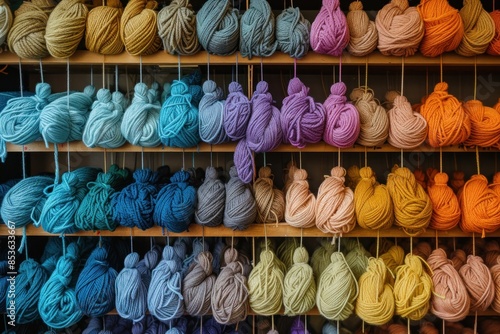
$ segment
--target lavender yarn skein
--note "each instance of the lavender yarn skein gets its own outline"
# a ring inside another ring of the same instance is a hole
[[[228,141],[229,138],[226,134],[224,126],[224,107],[223,92],[221,88],[217,86],[215,82],[211,80],[206,80],[203,85],[203,89],[204,95],[199,104],[199,134],[202,141],[211,144],[220,144]]]
[[[248,226],[254,222],[257,214],[257,209],[254,196],[250,188],[239,179],[237,170],[234,165],[230,170],[230,178],[226,186],[226,201],[223,222],[225,226],[234,230],[245,230]]]
[[[251,183],[253,178],[254,162],[253,155],[251,150],[247,142],[246,138],[242,138],[236,146],[234,154],[234,162],[238,175],[242,182],[247,184]]]
[[[224,105],[224,126],[226,133],[230,139],[235,141],[244,138],[246,135],[246,130],[251,114],[251,104],[247,96],[243,92],[242,86],[237,82],[231,82],[228,88],[229,92]]]

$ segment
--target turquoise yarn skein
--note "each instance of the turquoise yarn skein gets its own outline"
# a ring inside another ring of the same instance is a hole
[[[240,51],[242,56],[250,59],[254,56],[263,57],[271,56],[276,50],[278,45],[275,36],[275,17],[267,0],[250,0],[250,4],[248,10],[242,15],[240,23]]]

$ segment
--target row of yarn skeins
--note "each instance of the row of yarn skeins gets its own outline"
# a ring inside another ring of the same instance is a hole
[[[419,49],[423,55],[434,57],[446,52],[455,50],[459,55],[470,56],[486,53],[498,55],[500,51],[500,10],[489,14],[483,8],[480,0],[466,0],[460,11],[450,6],[447,0],[422,0],[417,7],[410,7],[407,1],[392,1],[383,7],[372,22],[359,1],[351,2],[347,16],[342,11],[339,0],[324,0],[322,6],[312,24],[305,18],[297,7],[285,8],[276,19],[267,0],[251,0],[248,8],[242,16],[229,0],[208,0],[196,14],[187,0],[176,0],[157,12],[158,3],[154,1],[130,0],[124,10],[119,1],[111,1],[105,6],[98,6],[89,12],[83,0],[62,0],[56,7],[54,2],[38,0],[20,7],[13,16],[8,6],[3,4],[2,19],[4,24],[0,33],[0,42],[7,40],[10,49],[21,57],[39,59],[49,55],[60,58],[69,57],[75,52],[81,40],[85,38],[85,45],[90,51],[106,54],[118,54],[125,50],[133,55],[147,55],[163,49],[172,54],[190,55],[195,53],[202,47],[211,54],[228,55],[239,49],[244,57],[269,56],[279,49],[293,57],[302,58],[311,47],[316,52],[338,56],[346,49],[355,56],[365,56],[377,48],[385,55],[412,56]]]

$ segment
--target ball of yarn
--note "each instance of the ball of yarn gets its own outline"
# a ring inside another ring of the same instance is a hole
[[[203,85],[203,89],[204,95],[199,104],[199,134],[202,141],[211,144],[220,144],[227,141],[229,139],[225,132],[224,123],[224,107],[223,92],[221,88],[217,86],[215,82],[211,80],[206,80]]]
[[[434,177],[434,185],[428,187],[427,192],[432,203],[433,209],[429,227],[436,230],[449,230],[456,226],[460,220],[461,214],[460,206],[457,198],[452,189],[448,185],[448,175],[445,173],[437,173]]]
[[[158,123],[160,116],[160,112],[161,106],[153,101],[148,94],[148,89],[146,85],[142,83],[137,83],[134,89],[134,98],[124,114],[121,124],[121,132],[124,138],[133,145],[136,145],[146,147],[154,147],[159,145],[161,141],[158,132]]]
[[[349,27],[345,16],[340,7],[340,0],[323,0],[321,9],[320,10],[312,24],[310,36],[311,48],[316,52],[324,54],[328,54],[334,56],[341,56],[344,48],[349,44]]]
[[[361,319],[369,324],[379,326],[388,323],[394,315],[395,305],[394,297],[392,287],[389,283],[388,271],[383,259],[370,258],[366,272],[359,278],[359,294],[356,301],[355,312]]]
[[[127,255],[124,262],[124,267],[117,276],[115,282],[115,294],[116,309],[119,315],[123,318],[132,320],[135,322],[139,321],[144,318],[147,304],[147,289],[144,283],[141,279],[140,273],[136,267],[139,261],[139,255],[134,252]]]
[[[354,199],[355,215],[358,223],[362,228],[375,230],[384,229],[391,227],[394,221],[394,209],[392,199],[386,186],[377,182],[373,170],[369,167],[364,167],[360,169],[361,179],[355,189],[354,194]]]
[[[316,303],[321,314],[328,320],[345,320],[353,313],[355,305],[355,301],[358,296],[358,285],[356,279],[348,265],[344,256],[341,252],[334,252],[331,257],[331,263],[323,272],[319,280],[317,292]]]
[[[47,197],[44,191],[46,187],[52,185],[54,181],[52,178],[43,176],[33,176],[24,179],[15,184],[4,196],[0,210],[2,221],[6,223],[13,223],[17,229],[25,226],[34,221],[38,221],[42,209]]]
[[[197,35],[196,26],[196,17],[189,0],[174,0],[167,6],[166,6],[159,11],[157,19],[158,23],[158,33],[163,43],[164,48],[169,54],[190,55],[194,54],[199,50],[200,46]]]
[[[285,308],[284,314],[290,316],[307,313],[315,304],[316,288],[316,284],[311,266],[308,264],[309,260],[309,255],[307,251],[303,246],[295,249],[293,256],[293,264],[284,277],[283,288],[283,304]]]
[[[345,184],[354,191],[357,186],[357,184],[361,181],[360,168],[356,165],[351,165],[347,170],[346,179]]]
[[[201,9],[197,12],[196,19],[196,28],[199,41],[203,48],[209,53],[220,55],[229,55],[233,53],[237,50],[238,46],[240,31],[238,10],[233,8],[231,0],[208,0],[203,5]]]
[[[332,322],[326,321],[323,326],[322,329],[322,334],[338,334],[337,328],[336,325],[332,324]]]
[[[456,50],[459,55],[466,56],[472,56],[485,53],[490,43],[493,39],[495,35],[495,24],[492,18],[487,11],[484,10],[481,1],[477,0],[464,0],[463,7],[461,8],[459,13],[463,21],[464,31],[463,37]]]
[[[251,100],[252,112],[247,128],[246,135],[247,143],[249,148],[257,153],[268,152],[273,150],[281,144],[283,134],[280,121],[280,112],[278,108],[273,105],[273,99],[271,94],[269,91],[268,83],[264,81],[260,81],[257,85]]]
[[[392,0],[387,4],[378,12],[375,20],[379,36],[378,48],[383,55],[402,56],[408,57],[413,55],[418,49],[420,43],[424,35],[424,22],[416,7],[410,7],[407,0]]]
[[[121,191],[114,194],[111,198],[112,217],[115,223],[127,227],[137,227],[144,230],[153,226],[154,199],[158,191],[155,185],[158,179],[158,174],[148,169],[138,169],[132,174],[135,182],[127,186]]]
[[[104,5],[93,8],[88,14],[85,33],[85,46],[89,51],[101,54],[108,55],[121,54],[125,48],[121,38],[120,23],[123,12],[123,8],[121,2],[117,0],[110,0]]]
[[[394,205],[395,221],[396,225],[401,226],[406,233],[410,235],[417,235],[426,230],[432,215],[432,204],[430,199],[421,186],[417,183],[413,174],[407,167],[401,168],[397,168],[387,177],[387,188],[391,196]]]
[[[285,270],[285,276],[294,263],[293,258],[295,251],[300,245],[297,238],[286,238],[279,244],[277,248],[276,253],[279,259],[283,262]],[[286,288],[284,291],[285,292]]]
[[[211,298],[211,305],[214,319],[219,323],[224,324],[234,324],[247,318],[248,298],[247,278],[244,272],[244,266],[238,260],[238,252],[233,248],[228,248],[225,252],[224,257],[225,265],[220,272],[213,287]]]
[[[316,204],[316,199],[309,188],[309,183],[307,180],[308,175],[306,169],[297,169],[294,173],[292,182],[287,191],[285,201],[285,221],[290,225],[299,228],[307,228],[315,226]]]
[[[130,0],[127,4],[123,12],[120,23],[120,36],[127,52],[134,56],[152,54],[159,50],[162,41],[158,35],[157,20],[157,13],[155,10],[158,2],[150,0]]]
[[[309,143],[317,143],[322,139],[325,123],[325,111],[322,104],[315,102],[313,97],[309,96],[309,88],[304,85],[299,78],[292,78],[288,85],[288,95],[283,100],[283,104],[281,110],[281,126],[283,133],[283,143],[289,143],[298,148],[303,148]]]
[[[377,29],[374,22],[370,20],[367,14],[363,9],[363,4],[359,1],[352,1],[349,6],[349,11],[347,15],[347,23],[350,35],[349,42],[347,49],[349,53],[355,56],[365,56],[376,50],[378,39]]]
[[[202,185],[197,189],[197,198],[198,198],[194,215],[195,223],[202,225],[212,227],[222,224],[224,215],[225,202],[226,198],[225,187],[221,180],[218,177],[217,170],[213,167],[206,167],[205,175],[205,179]]]
[[[420,45],[420,51],[424,56],[431,57],[435,57],[445,52],[452,51],[458,47],[464,34],[464,26],[458,10],[449,5],[448,0],[422,0],[417,8],[424,23],[425,33]]]
[[[293,181],[293,177],[295,173],[295,172],[298,168],[295,163],[295,161],[291,160],[291,161],[287,163],[287,167],[283,170],[284,177],[284,181],[283,192],[286,197],[286,193],[287,193],[289,188]]]
[[[354,195],[352,190],[344,185],[346,172],[344,168],[338,166],[331,169],[331,176],[327,176],[323,182],[319,185],[316,203],[316,225],[322,232],[327,233],[341,234],[350,232],[355,226],[356,222],[355,214]]]
[[[491,55],[500,55],[500,10],[494,10],[493,12],[489,13],[493,21],[495,30],[494,36],[485,52]]]
[[[364,272],[365,273],[368,266],[368,261],[370,257],[370,253],[360,244],[357,244],[353,249],[349,251],[345,257],[346,263],[347,263],[355,278],[357,282]]]
[[[59,2],[49,16],[46,27],[45,38],[47,49],[51,56],[58,58],[68,58],[74,54],[78,46],[84,35],[88,11],[83,0],[64,0]]]
[[[282,191],[274,187],[272,178],[271,169],[267,166],[259,168],[259,177],[254,181],[253,187],[257,208],[257,223],[277,223],[283,221],[285,209],[285,197]]]
[[[246,128],[252,112],[251,104],[247,97],[243,92],[242,85],[234,81],[229,84],[229,93],[223,106],[223,123],[225,132],[230,139],[235,141],[244,138],[246,135]]]
[[[242,56],[251,59],[254,55],[260,57],[267,57],[273,54],[276,50],[278,45],[275,36],[275,17],[267,0],[251,0],[248,9],[245,11],[240,20],[240,51]]]
[[[369,146],[378,146],[383,144],[387,138],[389,130],[389,119],[386,110],[375,99],[373,90],[367,89],[366,94],[364,91],[361,96],[353,101],[356,108],[359,113],[360,127],[359,138],[358,136],[357,141],[360,145]]]
[[[71,283],[73,279],[77,274],[79,255],[79,246],[75,243],[71,243],[66,251],[65,255],[59,258],[56,268],[48,280],[43,286],[40,292],[40,297],[38,307],[43,322],[48,326],[57,329],[61,329],[72,326],[82,319],[83,314],[78,305],[74,288]]]
[[[197,256],[196,262],[192,264],[183,280],[182,294],[184,298],[185,309],[188,314],[192,316],[202,316],[211,311],[211,299],[213,287],[217,278],[212,271],[212,256],[210,252],[204,251]]]
[[[171,89],[171,95],[164,103],[161,109],[158,130],[161,141],[165,146],[174,147],[179,147],[183,148],[196,146],[200,140],[199,125],[199,113],[198,109],[192,102],[193,95],[189,92],[188,84],[182,80],[174,80]]]
[[[110,149],[120,147],[125,144],[126,140],[121,132],[121,125],[124,113],[127,103],[122,93],[118,92],[111,93],[109,90],[102,88],[97,93],[97,99],[93,104],[89,117],[83,132],[82,139],[85,145],[92,148],[97,146]]]
[[[413,111],[411,105],[405,96],[397,96],[394,101],[393,106],[388,112],[389,124],[390,124],[388,136],[388,140],[389,144],[397,148],[406,149],[413,149],[421,145],[425,141],[427,134],[427,121],[420,113]]]
[[[236,167],[231,167],[229,172],[230,178],[228,182],[225,186],[225,203],[223,220],[224,226],[234,230],[244,230],[255,221],[257,213],[257,208],[255,199],[250,188],[239,179]]]
[[[310,34],[311,24],[302,14],[298,7],[288,7],[281,12],[276,18],[276,39],[278,44],[278,48],[284,53],[288,54],[293,58],[301,59],[308,53],[310,42]]]
[[[484,106],[482,102],[478,100],[469,100],[463,104],[463,109],[468,116],[471,124],[470,135],[464,143],[467,146],[474,146],[489,147],[494,145],[500,141],[500,113],[496,110],[488,106]]]
[[[467,258],[467,262],[459,269],[459,273],[462,278],[470,297],[470,311],[485,311],[491,304],[495,296],[495,288],[493,279],[490,271],[483,261],[481,257],[472,255],[468,255]]]
[[[345,96],[347,89],[345,83],[341,82],[337,82],[330,87],[330,94],[324,103],[324,107],[326,114],[326,120],[325,131],[323,135],[323,140],[330,145],[342,148],[347,148],[353,145],[359,136],[360,130],[360,116],[355,106],[347,102],[347,97]]]

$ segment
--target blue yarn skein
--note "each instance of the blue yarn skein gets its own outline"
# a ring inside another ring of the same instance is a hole
[[[72,141],[81,140],[85,125],[89,116],[90,110],[95,97],[95,88],[92,86],[86,86],[83,92],[76,92],[59,98],[44,107],[40,115],[40,122],[39,129],[47,148],[51,142],[58,144]]]
[[[196,146],[200,140],[200,136],[198,128],[199,119],[198,110],[196,106],[192,104],[192,96],[188,90],[188,85],[182,80],[174,80],[171,89],[171,96],[166,100],[161,109],[158,130],[161,141],[165,146],[186,148]]]
[[[122,93],[117,91],[112,93],[107,89],[102,88],[97,93],[97,100],[93,103],[91,111],[83,133],[82,139],[85,145],[92,148],[96,146],[106,148],[117,148],[122,146],[126,141],[121,132],[121,125],[124,112],[127,107],[127,102]]]
[[[166,322],[179,317],[184,313],[184,305],[181,290],[182,277],[180,272],[181,268],[174,250],[172,246],[166,245],[163,251],[163,258],[153,271],[152,278],[147,297],[148,304],[148,308],[151,314],[162,322]]]
[[[201,70],[195,70],[195,71],[181,78],[181,81],[185,82],[188,86],[188,92],[191,96],[191,103],[198,108],[201,101],[204,95],[203,89],[201,85],[202,79]]]
[[[229,139],[225,131],[224,124],[224,107],[223,92],[221,88],[217,86],[215,82],[211,80],[206,80],[203,85],[203,89],[204,95],[200,102],[199,109],[199,134],[202,141],[211,144],[220,144],[228,141]]]
[[[102,329],[102,319],[95,317],[94,318],[90,318],[89,322],[87,326],[83,331],[82,334],[99,334],[99,333]]]
[[[205,175],[205,179],[202,185],[197,189],[197,196],[198,200],[194,217],[197,224],[213,227],[220,225],[223,221],[226,196],[226,190],[224,185],[218,177],[217,170],[213,167],[210,166],[206,168]]]
[[[222,238],[218,238],[217,242],[216,242],[212,253],[213,255],[213,260],[212,264],[213,268],[213,272],[217,275],[219,274],[221,267],[221,263],[225,249],[226,245],[223,240]]]
[[[170,96],[171,90],[171,83],[167,82],[163,84],[163,91],[161,95],[161,101],[162,105]]]
[[[225,185],[226,189],[226,197],[223,221],[224,225],[225,226],[234,230],[244,230],[255,221],[257,210],[256,202],[253,194],[250,188],[239,179],[237,170],[235,166],[230,167],[230,178],[227,184]]]
[[[189,173],[182,170],[175,173],[171,178],[171,183],[161,189],[157,196],[153,217],[154,222],[159,226],[164,227],[175,233],[186,231],[193,218],[196,205],[196,189],[188,183]]]
[[[298,7],[288,7],[280,13],[276,19],[276,37],[279,49],[293,58],[299,59],[304,57],[308,52],[310,44],[310,35],[311,23],[306,19],[304,17]]]
[[[5,259],[4,261],[0,261],[0,312],[2,313],[6,313],[6,303],[9,285],[11,283],[8,281],[9,275],[8,277],[7,273],[9,270],[9,266],[7,261]]]
[[[137,269],[141,274],[141,278],[147,289],[151,283],[152,272],[157,265],[160,260],[162,254],[162,250],[159,246],[155,245],[155,246],[145,254],[143,259],[139,261],[137,265]]]
[[[135,322],[142,320],[145,316],[147,303],[147,289],[141,278],[140,272],[137,269],[137,265],[139,261],[139,255],[135,252],[128,255],[127,256],[124,262],[125,266],[118,275],[115,282],[115,290],[116,294],[115,299],[116,309],[119,315],[123,318],[132,320]]]
[[[153,226],[153,213],[155,209],[153,203],[155,197],[158,191],[155,185],[158,179],[158,174],[149,169],[138,169],[132,174],[135,182],[123,188],[121,192],[116,193],[112,195],[111,204],[113,221],[120,225],[128,227],[137,227],[144,230]]]
[[[62,251],[62,238],[47,238],[46,237],[47,241],[44,248],[43,253],[40,259],[41,262],[43,263],[52,257],[56,257],[57,259],[63,254]]]
[[[168,329],[168,325],[158,320],[151,316],[150,315],[147,319],[147,327],[144,332],[144,334],[164,334]]]
[[[235,141],[244,138],[246,135],[246,130],[251,114],[251,104],[247,96],[243,92],[242,86],[237,82],[231,82],[228,87],[229,93],[224,104],[224,126],[226,133],[231,140]]]
[[[37,221],[40,213],[45,202],[46,196],[44,192],[45,188],[53,184],[53,178],[42,176],[33,176],[20,181],[9,190],[3,199],[1,209],[1,217],[4,222],[13,222],[16,228],[24,227],[33,221]]]
[[[210,53],[220,55],[228,55],[233,53],[237,50],[240,31],[239,22],[239,15],[238,10],[233,8],[231,0],[207,0],[198,12],[196,16],[197,32],[198,38],[200,43],[205,50]]]
[[[251,0],[250,5],[241,18],[240,25],[240,51],[242,56],[250,59],[254,56],[265,57],[271,56],[276,50],[278,45],[275,36],[275,17],[267,0]]]
[[[84,316],[78,305],[76,298],[74,289],[70,284],[75,273],[78,261],[79,246],[75,243],[71,243],[66,251],[66,254],[59,259],[55,270],[41,289],[38,307],[41,317],[45,324],[56,329],[60,329],[69,327],[78,322]]]
[[[324,325],[322,329],[322,334],[338,334],[337,329],[337,327],[330,322],[328,320]]]
[[[7,193],[19,180],[10,180],[2,184],[0,184],[0,209],[3,201],[3,199]],[[2,220],[1,215],[0,218],[0,223],[4,223]]]
[[[148,89],[147,85],[143,83],[137,83],[134,89],[135,93],[132,102],[125,111],[121,125],[121,132],[125,139],[132,144],[145,147],[154,147],[160,145],[160,138],[158,132],[158,123],[161,107],[158,101],[155,100],[156,94],[151,94]]]

